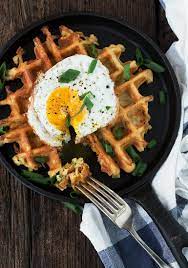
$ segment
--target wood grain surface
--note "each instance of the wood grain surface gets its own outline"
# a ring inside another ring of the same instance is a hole
[[[0,167],[0,267],[5,268],[25,268],[29,267],[36,268],[97,268],[103,266],[96,252],[90,243],[79,230],[79,226],[81,218],[70,211],[64,208],[62,204],[39,195],[29,190],[6,171],[4,167]],[[67,0],[7,0],[0,2],[0,48],[15,34],[31,23],[39,19],[48,17],[49,15],[60,14],[71,11],[89,11],[112,16],[122,19],[146,33],[155,41],[160,45],[163,50],[167,49],[175,38],[170,29],[164,17],[164,13],[160,7],[158,1],[152,0]]]

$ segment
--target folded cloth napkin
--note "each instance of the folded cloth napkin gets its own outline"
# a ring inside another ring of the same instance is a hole
[[[188,84],[188,7],[187,0],[160,0],[166,12],[166,16],[171,27],[178,38],[178,42],[174,42],[166,54],[173,67],[178,79],[182,95],[182,118],[178,136],[173,148],[168,158],[155,177],[153,181],[153,187],[159,198],[164,205],[188,231]],[[80,229],[89,239],[98,253],[105,267],[112,268],[121,268],[125,267],[138,268],[149,268],[156,267],[156,265],[144,250],[133,239],[126,230],[121,230],[112,223],[103,215],[101,215],[97,208],[91,204],[86,204],[84,208]],[[161,235],[152,220],[142,208],[133,202],[128,201],[133,209],[135,217],[134,224],[138,232],[145,241],[168,263],[173,267],[179,267]],[[188,257],[188,250],[183,253]]]

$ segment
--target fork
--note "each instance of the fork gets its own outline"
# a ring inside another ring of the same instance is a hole
[[[92,177],[89,177],[86,183],[83,183],[76,186],[76,188],[98,207],[110,220],[120,228],[126,229],[132,236],[146,251],[153,259],[157,263],[160,268],[170,268],[170,266],[165,263],[147,244],[143,241],[136,231],[133,225],[133,216],[132,211],[130,207],[122,198],[109,188],[105,185]]]

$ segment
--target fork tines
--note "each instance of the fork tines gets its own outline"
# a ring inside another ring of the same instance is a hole
[[[121,210],[126,207],[126,202],[119,196],[117,194],[102,183],[92,177],[90,177],[87,181],[87,182],[78,186],[75,187],[82,193],[98,207],[105,214],[112,220],[114,220]]]

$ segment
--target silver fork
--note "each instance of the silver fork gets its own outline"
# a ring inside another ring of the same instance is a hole
[[[120,228],[126,229],[133,237],[146,251],[153,259],[157,263],[160,268],[170,268],[170,266],[165,263],[147,244],[143,241],[136,231],[133,225],[133,215],[130,207],[122,198],[109,188],[94,178],[90,177],[87,181],[87,183],[81,184],[75,187],[82,193],[100,209],[110,220]]]

